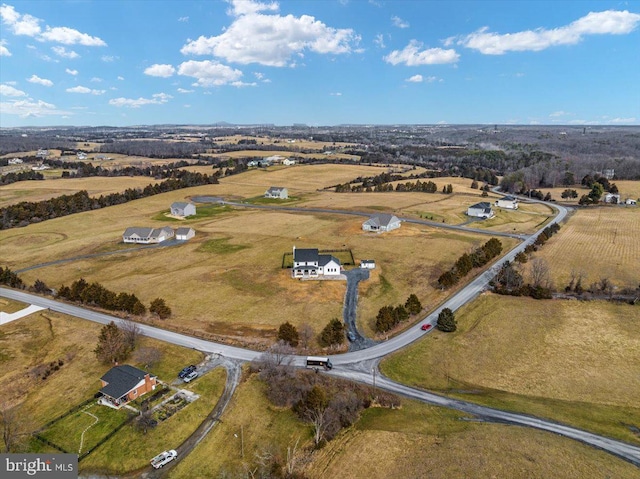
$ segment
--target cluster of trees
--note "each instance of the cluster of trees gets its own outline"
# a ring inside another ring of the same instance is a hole
[[[205,153],[216,145],[212,142],[208,141],[204,142],[190,142],[155,140],[136,140],[134,141],[119,141],[109,142],[101,145],[99,149],[101,153],[117,153],[132,156],[138,156],[154,158],[191,158],[195,155]]]
[[[99,336],[97,345],[94,351],[98,360],[106,364],[112,364],[126,360],[131,354],[135,348],[140,334],[140,330],[136,323],[129,321],[122,322],[120,327],[112,321],[101,329]]]
[[[404,305],[402,304],[395,306],[388,305],[381,308],[378,313],[376,319],[375,328],[377,332],[382,333],[386,332],[392,329],[400,323],[409,319],[410,315],[414,315],[419,314],[422,309],[421,303],[415,294],[411,294],[407,299]]]
[[[21,278],[19,278],[18,274],[14,272],[8,267],[0,267],[0,284],[3,284],[13,288],[22,289],[26,288]]]
[[[118,293],[108,290],[98,282],[89,283],[82,278],[73,282],[70,287],[62,285],[58,291],[58,296],[66,299],[84,304],[96,306],[109,310],[116,311],[123,311],[131,314],[140,315],[146,313],[146,308],[138,298],[133,294],[122,292]]]
[[[522,271],[522,263],[515,261],[514,263],[506,262],[491,283],[495,292],[499,294],[517,296],[529,296],[536,299],[548,299],[552,298],[552,292],[550,280],[549,269],[547,263],[540,259],[535,259],[530,263],[529,272],[531,279],[531,283],[525,283]]]
[[[302,421],[309,423],[312,427],[314,443],[319,447],[336,436],[342,428],[348,427],[357,420],[362,409],[371,406],[371,390],[366,386],[329,377],[304,370],[297,370],[289,365],[287,361],[277,361],[271,353],[267,353],[252,364],[252,371],[259,371],[259,377],[265,384],[267,397],[277,407],[290,407]],[[399,407],[399,399],[393,395],[378,391],[376,399],[379,404],[386,407]]]
[[[448,288],[455,285],[474,268],[478,268],[483,266],[496,257],[502,252],[502,242],[496,238],[492,238],[482,246],[471,253],[465,253],[459,258],[451,269],[441,274],[437,281],[441,288]]]
[[[149,310],[152,313],[157,315],[161,319],[165,319],[171,316],[172,312],[169,306],[168,306],[163,298],[156,298],[151,302]]]
[[[415,182],[398,183],[395,188],[391,183],[376,184],[375,186],[366,186],[363,184],[357,184],[353,185],[349,183],[341,184],[335,186],[335,191],[338,193],[353,192],[357,193],[364,192],[391,192],[395,191],[400,192],[416,192],[435,193],[439,190],[437,186],[433,181],[422,182],[418,180]],[[453,193],[453,186],[449,184],[443,186],[442,193],[449,194]]]
[[[335,347],[341,345],[345,340],[345,324],[337,318],[332,318],[321,332],[318,341],[321,346],[326,347]]]
[[[43,180],[44,178],[43,174],[39,172],[31,170],[19,172],[13,172],[0,176],[0,186],[7,185],[16,182],[20,181],[33,180]]]
[[[58,217],[124,203],[134,200],[166,192],[194,186],[198,186],[219,183],[215,175],[210,176],[205,174],[189,172],[184,170],[177,170],[172,172],[172,177],[160,183],[150,184],[144,188],[130,188],[121,193],[114,193],[94,198],[90,197],[87,191],[83,190],[70,195],[64,195],[54,198],[37,202],[23,202],[5,207],[0,209],[0,230],[16,227],[20,227]]]

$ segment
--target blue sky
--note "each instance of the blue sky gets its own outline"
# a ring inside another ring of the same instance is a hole
[[[209,124],[221,121],[243,124],[266,123],[285,125],[302,122],[310,125],[422,123],[551,124],[640,124],[640,1],[508,1],[332,0],[260,2],[249,0],[168,1],[136,0],[119,1],[45,0],[0,2],[0,126],[187,124]]]

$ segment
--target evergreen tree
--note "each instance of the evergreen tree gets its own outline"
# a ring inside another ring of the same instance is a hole
[[[165,319],[171,316],[172,311],[166,303],[164,299],[160,298],[156,298],[151,302],[149,310],[150,312],[158,315],[160,319]]]
[[[112,321],[101,329],[97,346],[94,351],[98,359],[105,363],[112,363],[119,362],[126,359],[129,355],[131,351],[130,347],[127,342],[124,332]]]
[[[422,309],[422,305],[418,298],[415,294],[411,294],[408,298],[405,303],[405,307],[410,314],[413,315],[419,314]]]
[[[278,332],[278,339],[283,341],[287,343],[293,347],[297,346],[299,342],[299,335],[297,329],[293,325],[288,322],[285,322],[280,325]]]
[[[457,328],[454,314],[452,310],[448,308],[444,308],[440,313],[438,317],[437,324],[438,329],[444,332],[454,332]]]

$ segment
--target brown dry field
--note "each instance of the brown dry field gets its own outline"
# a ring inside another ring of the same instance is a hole
[[[537,252],[535,256],[545,259],[550,266],[551,275],[556,287],[561,290],[569,283],[572,271],[584,273],[583,288],[603,278],[608,278],[618,288],[637,288],[640,282],[640,207],[604,206],[577,210],[562,227],[560,231]]]
[[[317,479],[342,476],[348,471],[347,477],[358,479],[386,479],[392,477],[424,478],[435,479],[492,478],[528,479],[534,478],[577,479],[616,477],[632,479],[638,477],[638,469],[634,466],[603,452],[569,439],[536,430],[493,424],[470,424],[462,431],[446,432],[447,424],[440,424],[440,430],[432,432],[424,431],[438,413],[429,411],[414,426],[411,432],[391,426],[377,428],[374,422],[369,430],[352,429],[318,451],[313,461],[306,471],[311,479]]]
[[[67,178],[63,179],[59,178],[36,181],[22,181],[2,186],[0,190],[0,208],[24,201],[42,201],[65,194],[72,194],[86,189],[90,196],[97,196],[124,191],[129,188],[141,188],[159,181],[148,177],[137,177],[112,177]]]
[[[7,313],[13,313],[25,308],[29,305],[18,301],[12,300],[5,298],[0,298],[0,311]]]
[[[275,138],[257,136],[233,135],[232,136],[216,137],[215,136],[214,141],[219,144],[237,144],[241,140],[256,140],[259,145],[275,145],[273,144],[281,145],[286,148],[313,149],[320,151],[324,148],[336,148],[351,147],[355,145],[353,143],[337,142],[325,142],[310,140],[306,140],[296,139],[290,142],[291,139]]]
[[[42,311],[1,326],[0,327],[0,403],[9,406],[18,406],[22,417],[29,418],[23,422],[24,427],[36,429],[84,400],[92,397],[101,387],[99,378],[111,367],[98,362],[93,352],[102,325],[49,311]],[[201,360],[202,354],[196,351],[171,345],[147,338],[141,338],[140,346],[159,348],[163,353],[163,358],[157,366],[150,370],[163,380],[172,381],[182,365]],[[60,359],[65,362],[44,381],[29,373],[36,367]],[[145,367],[131,359],[128,363],[140,367]]]
[[[335,159],[358,160],[361,158],[356,155],[350,155],[342,153],[338,153],[326,154],[321,152],[313,153],[301,153],[296,151],[286,150],[271,151],[257,150],[238,150],[240,151],[235,151],[220,153],[204,153],[200,155],[215,158],[242,158],[246,157],[259,158],[264,158],[277,155],[287,158],[292,157],[299,157],[313,159]]]

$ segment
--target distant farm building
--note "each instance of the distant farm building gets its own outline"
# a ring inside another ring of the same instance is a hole
[[[363,223],[362,228],[364,231],[387,232],[395,229],[400,228],[400,219],[394,215],[388,214],[378,214],[371,217]]]
[[[8,165],[12,165],[21,164],[23,163],[23,160],[19,158],[8,159]]]
[[[288,197],[288,192],[287,188],[281,187],[276,187],[272,186],[265,192],[264,196],[265,198],[280,199],[287,199]]]
[[[176,239],[181,241],[185,241],[190,239],[194,237],[195,235],[195,231],[193,228],[187,227],[181,227],[176,230],[175,235]]]
[[[493,211],[490,203],[486,202],[481,202],[470,206],[467,210],[467,215],[469,216],[487,219],[494,217],[494,211]]]
[[[290,166],[295,164],[295,160],[288,159],[284,159],[282,162],[282,164],[286,166]]]
[[[627,198],[629,199],[626,199],[625,204],[628,205],[636,206],[637,204],[637,200],[631,198]]]
[[[604,198],[603,201],[606,203],[619,204],[621,201],[621,195],[619,194],[607,193]]]
[[[360,264],[360,268],[365,269],[375,269],[376,265],[374,260],[361,260]]]
[[[82,152],[78,152],[77,155],[78,160],[86,160],[87,158],[87,157],[86,153]]]
[[[318,249],[296,249],[294,245],[293,250],[294,263],[292,276],[295,278],[306,278],[333,277],[337,276],[341,274],[341,267],[340,260],[329,254],[319,254]]]
[[[171,205],[170,209],[173,216],[186,217],[191,216],[196,214],[196,207],[194,204],[185,202],[175,202]]]
[[[506,196],[500,199],[499,199],[495,202],[495,206],[507,209],[511,209],[515,210],[518,209],[518,201],[516,197],[510,196]]]
[[[166,240],[174,237],[175,233],[173,229],[169,227],[156,228],[138,227],[131,227],[126,229],[123,235],[123,241],[126,243],[134,243],[147,244],[160,243]]]

